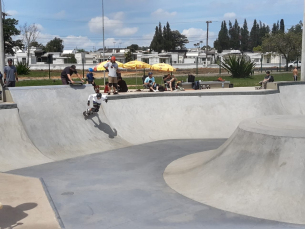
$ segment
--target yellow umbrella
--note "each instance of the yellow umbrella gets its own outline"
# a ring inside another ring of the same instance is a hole
[[[104,71],[105,69],[103,66],[109,61],[105,61],[100,63],[94,67],[94,71]],[[117,66],[122,68],[123,67],[123,63],[116,61],[116,63],[119,65]]]
[[[171,66],[171,65],[163,63],[160,63],[152,65],[151,69],[154,70],[160,71],[173,72],[177,70]]]
[[[144,76],[145,74],[145,68],[151,68],[151,65],[148,64],[144,62],[136,60],[132,61],[130,61],[124,64],[123,67],[123,68],[130,69],[144,69]],[[136,86],[137,84],[137,76],[136,78]]]
[[[136,60],[134,61],[130,61],[124,64],[123,67],[129,69],[142,69],[149,68],[152,66],[146,63],[141,61]]]

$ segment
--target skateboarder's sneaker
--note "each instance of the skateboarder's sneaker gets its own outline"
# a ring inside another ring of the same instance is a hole
[[[118,92],[116,91],[112,94],[118,94]]]
[[[84,117],[87,117],[88,116],[86,111],[84,111],[83,114]]]
[[[108,92],[108,95],[110,95],[110,92]]]

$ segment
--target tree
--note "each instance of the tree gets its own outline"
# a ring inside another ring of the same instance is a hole
[[[259,45],[259,26],[255,18],[250,34],[250,47],[248,47],[252,50],[255,47]]]
[[[272,29],[272,34],[278,33],[280,29],[279,22],[278,20],[277,23],[274,23]]]
[[[281,54],[285,57],[286,61],[286,70],[288,70],[288,62],[294,59],[298,55],[301,53],[302,45],[302,35],[300,34],[289,31],[288,33],[281,33],[283,32],[273,34],[273,33],[263,39],[262,48],[264,52],[276,52]]]
[[[173,50],[178,49],[183,50],[181,49],[185,49],[185,44],[189,43],[189,42],[186,36],[182,34],[177,30],[175,30],[171,32],[172,36],[171,35],[172,39],[172,43],[173,41],[172,48]]]
[[[139,50],[139,46],[137,44],[133,44],[129,46],[126,48],[130,49],[131,52],[136,52],[134,51]]]
[[[160,46],[163,45],[159,43],[159,31],[158,26],[157,27],[156,25],[155,32],[152,42],[151,40],[150,49],[155,51],[157,52],[161,52],[162,51],[162,47]]]
[[[20,30],[17,29],[16,26],[18,24],[18,20],[11,18],[7,18],[3,20],[3,27],[4,45],[4,52],[9,54],[14,55],[16,51],[14,49],[18,48],[22,50],[23,46],[22,40],[19,39],[14,41],[12,38],[13,37],[19,35],[20,35]]]
[[[172,39],[172,32],[169,24],[167,21],[166,27],[163,28],[163,34],[164,46],[164,50],[168,52],[168,51],[173,50],[176,48],[174,43]]]
[[[21,33],[23,38],[23,42],[25,46],[27,49],[27,65],[29,65],[30,48],[31,48],[30,44],[33,42],[35,42],[38,37],[39,33],[39,30],[36,24],[29,25],[28,26],[26,22],[24,25],[20,27]]]
[[[222,52],[222,51],[230,48],[229,42],[229,38],[227,26],[225,21],[223,21],[221,25],[221,28],[218,34],[218,39],[215,40],[214,45],[215,49],[219,50],[218,51],[218,52]]]
[[[45,46],[43,44],[39,43],[36,41],[30,43],[30,47],[32,47],[41,48],[44,52],[45,50]]]
[[[249,33],[246,18],[244,21],[243,27],[241,29],[241,40],[240,38],[241,44],[241,51],[243,52],[249,50]]]
[[[125,52],[124,56],[125,54],[125,61],[128,62],[134,60],[132,58],[132,54],[130,50],[127,52]]]
[[[234,25],[229,21],[229,44],[230,48],[237,50],[241,49],[240,48],[240,28],[236,19]]]
[[[280,21],[280,32],[284,33],[285,32],[285,28],[284,21],[282,18]]]
[[[183,49],[185,48],[185,44],[189,43],[189,42],[186,36],[182,34],[178,31],[177,30],[171,31],[169,23],[167,23],[166,27],[163,28],[163,33],[162,30],[161,23],[158,24],[160,25],[155,27],[155,33],[150,45],[150,49],[155,51],[160,52],[163,50],[168,51],[178,49]]]
[[[55,37],[53,40],[49,41],[46,45],[46,51],[49,52],[63,52],[64,46],[62,43],[63,43],[63,40],[59,38]]]

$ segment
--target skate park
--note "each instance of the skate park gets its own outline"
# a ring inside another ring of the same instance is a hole
[[[85,109],[88,96],[92,91],[92,86],[55,86],[10,88],[7,92],[10,102],[0,104],[2,134],[0,156],[2,203],[7,214],[28,208],[18,215],[22,220],[12,217],[5,217],[2,227],[15,226],[21,228],[305,228],[304,211],[304,140],[305,84],[301,82],[277,82],[275,89],[259,90],[252,88],[234,88],[156,93],[129,93],[110,96],[107,104],[103,103],[99,113],[85,120],[82,113]]]

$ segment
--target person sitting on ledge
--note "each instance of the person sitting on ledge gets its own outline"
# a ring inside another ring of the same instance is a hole
[[[158,89],[159,85],[155,83],[155,78],[153,77],[153,73],[151,72],[149,72],[148,75],[144,81],[144,85],[145,87],[150,89],[150,91],[158,92]]]

